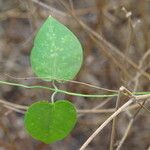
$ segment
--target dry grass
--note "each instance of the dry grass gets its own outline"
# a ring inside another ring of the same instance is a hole
[[[0,85],[0,101],[1,105],[0,110],[0,149],[9,150],[47,150],[51,149],[56,150],[71,150],[83,149],[86,147],[87,150],[141,150],[149,150],[150,146],[150,112],[150,97],[140,97],[133,95],[129,92],[143,91],[145,92],[150,91],[150,1],[148,0],[118,0],[114,1],[98,0],[88,0],[76,1],[70,0],[66,1],[60,0],[29,0],[25,1],[21,0],[2,0],[0,3],[0,69],[1,80],[5,80],[15,82],[33,85],[37,84],[49,86],[49,84],[35,78],[30,78],[33,74],[30,67],[29,60],[30,51],[32,47],[32,42],[35,34],[42,23],[48,15],[52,15],[67,26],[77,35],[81,42],[84,49],[84,63],[80,72],[75,80],[81,82],[70,82],[59,85],[59,88],[75,92],[89,94],[106,94],[110,92],[104,89],[118,90],[122,85],[128,89],[121,90],[118,99],[114,98],[102,98],[104,99],[77,97],[71,95],[57,94],[55,98],[67,99],[71,100],[77,107],[79,115],[78,123],[71,135],[62,141],[53,144],[47,145],[34,140],[26,134],[23,125],[23,114],[27,107],[23,107],[37,100],[48,99],[52,93],[44,90],[29,90],[11,86]]]

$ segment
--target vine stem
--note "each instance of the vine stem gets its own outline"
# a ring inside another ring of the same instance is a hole
[[[9,82],[4,81],[0,80],[0,84],[2,84],[7,85],[20,87],[30,89],[44,89],[52,91],[56,91],[60,93],[63,93],[69,95],[81,97],[97,98],[102,98],[115,97],[119,95],[117,93],[109,94],[98,94],[100,95],[92,94],[88,94],[76,93],[62,90],[48,87],[46,86],[35,85],[33,86],[21,84]],[[134,94],[140,95],[139,94],[143,95],[150,94],[150,92],[135,92]]]
[[[81,85],[86,86],[100,90],[104,91],[109,92],[117,93],[119,91],[116,90],[108,89],[94,85],[87,83],[79,81],[71,80],[61,79],[59,80],[63,82],[64,81],[76,84],[80,84]],[[7,74],[4,75],[7,76],[10,78],[17,80],[21,80],[25,79],[23,80],[32,79],[40,79],[40,77],[32,77],[34,76],[30,77],[15,77],[11,75]],[[49,77],[41,77],[44,79],[49,79]]]
[[[25,88],[30,89],[44,89],[52,91],[56,92],[54,91],[56,91],[60,93],[63,93],[69,95],[83,97],[99,98],[114,97],[118,95],[119,94],[114,93],[116,94],[99,95],[91,94],[92,95],[87,94],[83,94],[79,93],[70,92],[58,89],[52,88],[45,86],[35,85],[33,86],[21,84],[9,82],[4,81],[0,80],[0,84],[2,84],[14,86]]]
[[[55,91],[51,96],[51,102],[54,103],[54,98],[58,91],[58,89],[56,85],[55,86],[55,81],[53,79],[52,83],[53,87],[54,87]]]

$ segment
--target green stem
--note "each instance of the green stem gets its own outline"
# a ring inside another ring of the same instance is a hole
[[[91,94],[92,95],[87,94],[75,93],[62,90],[58,89],[57,88],[57,92],[63,93],[69,95],[81,97],[97,98],[105,98],[118,96],[119,95],[115,93],[111,94],[104,95],[104,94],[99,95]],[[14,86],[25,88],[30,89],[44,89],[52,91],[56,91],[56,89],[45,86],[41,86],[37,85],[32,86],[21,84],[9,82],[3,81],[0,80],[0,84],[2,84]],[[133,94],[141,95],[150,94],[150,92],[137,92]]]

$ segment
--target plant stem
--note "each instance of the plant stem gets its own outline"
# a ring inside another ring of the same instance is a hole
[[[81,97],[97,98],[102,98],[115,97],[119,95],[117,93],[107,94],[98,94],[100,95],[92,94],[87,94],[77,93],[66,91],[59,89],[57,89],[57,92],[62,93],[69,95]],[[35,85],[33,86],[21,84],[9,82],[4,81],[0,80],[0,84],[2,84],[7,85],[20,87],[30,89],[44,89],[52,91],[56,91],[56,89],[45,86]],[[139,95],[143,95],[143,96],[147,94],[150,94],[150,92],[137,92],[133,94]]]

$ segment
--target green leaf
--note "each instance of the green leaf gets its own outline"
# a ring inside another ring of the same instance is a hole
[[[49,16],[45,22],[41,27],[35,38],[34,45],[33,49],[32,49],[30,58],[33,71],[35,72],[35,74],[44,80],[48,81],[55,80],[72,80],[76,75],[80,69],[82,63],[83,55],[81,44],[74,34],[66,27],[62,24],[50,16]]]
[[[77,120],[77,113],[75,108],[71,102],[65,100],[61,100],[54,103],[50,103],[46,101],[43,101],[37,102],[31,105],[26,112],[24,121],[25,123],[25,127],[29,134],[34,138],[48,144],[62,139],[67,136],[74,127]]]

